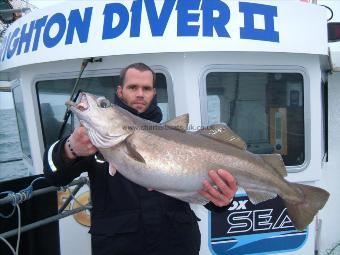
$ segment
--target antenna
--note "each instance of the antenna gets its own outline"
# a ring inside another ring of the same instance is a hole
[[[29,2],[25,0],[2,0],[0,4],[0,41],[5,32],[10,24],[21,17],[24,13],[25,14],[33,9],[36,9],[37,7],[31,4],[29,4]]]

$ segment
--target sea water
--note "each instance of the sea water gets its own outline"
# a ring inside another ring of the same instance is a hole
[[[17,125],[15,111],[14,109],[0,109],[0,182],[14,179],[30,175],[29,172],[25,166],[22,160],[23,157],[21,147]],[[12,162],[6,162],[10,160]]]

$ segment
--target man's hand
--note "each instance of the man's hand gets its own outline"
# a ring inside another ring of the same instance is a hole
[[[232,200],[237,190],[237,184],[235,179],[227,170],[221,169],[213,170],[209,171],[209,176],[213,183],[213,187],[206,179],[203,183],[203,188],[198,192],[203,196],[217,206],[222,207],[228,205]]]
[[[82,157],[92,155],[96,153],[97,149],[91,142],[84,127],[80,126],[75,129],[69,138],[64,147],[65,151],[65,154],[68,159],[75,159],[78,155],[78,157]]]

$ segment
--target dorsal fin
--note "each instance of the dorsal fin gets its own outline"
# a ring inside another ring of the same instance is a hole
[[[280,154],[259,154],[260,157],[270,166],[278,173],[282,176],[285,177],[287,176],[287,172],[282,158]]]
[[[165,126],[179,130],[184,131],[186,131],[188,126],[189,120],[189,114],[183,114],[165,123]]]
[[[215,124],[199,130],[195,133],[211,138],[220,142],[221,142],[233,145],[243,150],[245,150],[247,147],[246,143],[243,140],[243,139],[233,132],[227,125],[221,124]]]

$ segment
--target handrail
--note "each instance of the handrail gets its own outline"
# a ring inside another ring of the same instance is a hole
[[[22,196],[22,192],[18,192],[11,195],[8,195],[4,198],[0,199],[0,205],[12,203],[19,200],[20,201]],[[60,190],[61,188],[59,187],[51,186],[46,188],[38,189],[33,191],[31,197],[37,196],[38,195],[47,193]],[[78,178],[80,179],[75,180],[68,185],[66,186],[83,185],[87,183],[88,183],[88,178],[84,177]]]
[[[63,212],[64,208],[66,208],[74,196],[80,189],[83,185],[88,184],[89,181],[87,177],[81,177],[71,182],[67,187],[73,186],[77,185],[73,192],[72,192],[70,196],[61,207],[56,215],[34,222],[29,224],[0,234],[0,237],[5,239],[9,237],[14,236],[23,232],[48,224],[52,222],[80,212],[85,210],[89,210],[93,207],[90,204],[84,205],[74,209]],[[62,190],[66,188],[64,187],[60,187],[51,186],[43,188],[32,191],[29,197],[26,197],[26,194],[23,194],[26,192],[27,188],[23,190],[16,193],[12,193],[4,198],[0,199],[0,205],[6,204],[10,204],[14,205],[22,202],[36,196],[47,193]],[[23,196],[25,197],[23,200]]]

